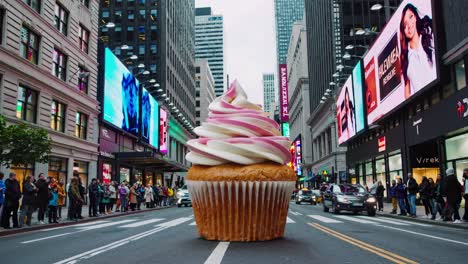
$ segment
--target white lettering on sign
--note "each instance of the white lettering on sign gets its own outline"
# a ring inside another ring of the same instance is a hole
[[[288,121],[289,117],[288,104],[288,90],[287,69],[287,65],[285,64],[280,64],[280,85],[281,93],[280,92],[281,99],[281,121]]]
[[[437,157],[429,158],[417,157],[416,159],[419,164],[425,164],[430,163],[434,164],[435,163],[439,163],[439,158]]]

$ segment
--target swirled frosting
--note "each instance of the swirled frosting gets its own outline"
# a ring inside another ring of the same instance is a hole
[[[193,130],[200,138],[188,141],[187,145],[190,151],[185,158],[193,164],[213,166],[228,163],[234,163],[247,165],[269,161],[284,164],[290,161],[291,157],[289,150],[291,142],[287,137],[282,137],[279,130],[279,126],[275,121],[268,118],[266,113],[262,111],[261,106],[249,102],[246,94],[237,81],[234,81],[227,92],[213,101],[209,106],[209,114],[207,120],[200,126]]]

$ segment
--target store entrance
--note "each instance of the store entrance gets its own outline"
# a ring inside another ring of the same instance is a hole
[[[436,182],[437,176],[440,172],[440,157],[436,141],[431,141],[410,147],[410,156],[412,171],[413,176],[419,185],[422,181],[422,179],[425,175],[428,179],[431,178]]]

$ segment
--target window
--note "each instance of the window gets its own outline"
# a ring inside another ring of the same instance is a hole
[[[121,10],[117,10],[116,12],[115,10],[114,21],[117,23],[121,23],[122,19],[122,12]]]
[[[57,131],[64,132],[65,128],[65,121],[66,117],[65,114],[66,108],[65,104],[59,102],[55,100],[52,100],[51,109],[51,121],[50,125],[53,130]]]
[[[23,26],[21,30],[20,54],[21,56],[22,57],[26,59],[35,64],[38,64],[39,44],[40,39],[38,35],[34,33],[28,28]]]
[[[55,157],[51,157],[49,158],[48,169],[48,173],[47,175],[53,178],[57,181],[59,181],[64,184],[66,184],[67,174],[67,169],[68,159],[64,158]]]
[[[139,45],[139,49],[138,54],[141,55],[145,54],[145,46],[143,45]]]
[[[134,39],[134,27],[132,26],[128,26],[127,29],[127,40],[129,41],[133,41]]]
[[[90,32],[85,28],[81,25],[79,25],[79,46],[82,51],[88,53],[89,44],[89,40]]]
[[[151,18],[151,20],[154,20],[152,21],[156,20],[157,14],[157,10],[156,9],[152,9],[150,12]]]
[[[153,54],[153,55],[157,53],[157,48],[156,44],[151,44],[150,47],[151,54]]]
[[[16,111],[16,117],[23,120],[34,123],[36,119],[37,96],[37,92],[33,90],[20,85],[18,88],[17,106]]]
[[[133,21],[135,17],[134,12],[133,10],[127,10],[127,16],[128,20]]]
[[[88,185],[88,174],[89,164],[88,162],[80,161],[75,160],[73,166],[73,175],[76,176],[74,175],[78,176],[81,183],[86,189]]]
[[[196,67],[196,73],[200,73],[200,67]]]
[[[79,91],[87,94],[88,92],[88,87],[89,75],[90,73],[83,68],[84,67],[79,66],[78,85],[78,87],[77,87]]]
[[[76,113],[75,130],[75,136],[82,139],[86,139],[87,127],[87,115],[84,114],[80,112],[78,112]]]
[[[54,24],[55,28],[65,35],[67,35],[68,15],[68,13],[60,4],[56,3],[55,7],[55,11]]]
[[[461,61],[455,64],[455,73],[457,89],[460,90],[466,87],[466,78],[465,65],[464,60],[461,60]]]
[[[40,9],[41,1],[39,0],[23,0],[23,2],[30,6],[32,9],[39,13],[40,13]]]
[[[89,2],[91,1],[87,0],[80,0],[81,4],[87,7],[88,9],[89,7]]]
[[[139,10],[139,17],[140,21],[145,21],[146,19],[146,10]]]
[[[3,31],[4,23],[5,11],[4,9],[0,8],[0,44],[4,43],[2,42],[3,38]]]
[[[65,81],[66,79],[66,72],[67,56],[57,49],[54,49],[53,56],[53,66],[52,71],[53,75]]]

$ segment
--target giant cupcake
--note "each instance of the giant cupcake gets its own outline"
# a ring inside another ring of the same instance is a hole
[[[193,131],[200,137],[186,142],[190,151],[185,158],[193,164],[187,175],[187,184],[191,197],[199,235],[208,240],[237,241],[264,241],[282,237],[284,233],[290,196],[294,187],[296,177],[294,171],[286,165],[291,159],[289,148],[291,143],[288,138],[281,136],[278,124],[267,117],[266,113],[262,111],[261,107],[248,101],[246,94],[236,80],[231,85],[228,91],[220,97],[216,98],[209,106],[209,118]]]

